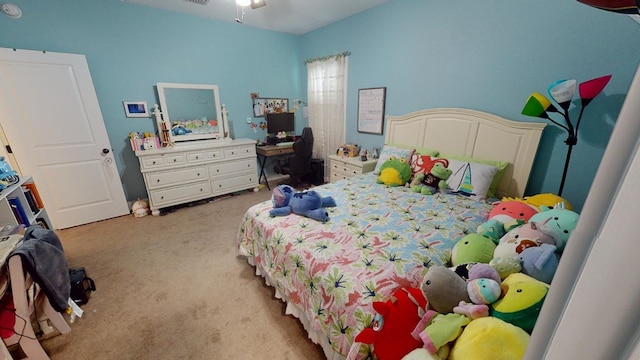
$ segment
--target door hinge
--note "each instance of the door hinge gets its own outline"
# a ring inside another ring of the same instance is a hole
[[[11,154],[13,153],[11,148],[10,145],[5,145],[5,146],[7,153]]]

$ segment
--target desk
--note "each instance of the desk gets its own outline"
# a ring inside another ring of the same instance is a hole
[[[260,167],[260,170],[258,182],[259,184],[263,178],[268,189],[271,190],[266,175],[264,168],[268,157],[279,156],[294,153],[293,145],[286,146],[266,145],[256,146],[256,151]]]

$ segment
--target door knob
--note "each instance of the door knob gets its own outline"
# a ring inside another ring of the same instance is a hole
[[[107,154],[111,151],[107,148],[103,148],[102,150],[102,154]]]

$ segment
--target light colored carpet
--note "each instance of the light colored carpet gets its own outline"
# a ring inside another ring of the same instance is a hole
[[[43,340],[43,346],[52,359],[300,359],[311,360],[324,358],[321,348],[310,341],[298,320],[284,313],[284,304],[254,271],[244,258],[238,256],[235,243],[236,231],[245,212],[251,205],[269,199],[271,192],[264,188],[259,192],[244,192],[208,203],[178,209],[164,216],[136,218],[131,215],[58,231],[70,267],[84,266],[98,288],[83,307],[85,315],[71,324],[72,333]]]

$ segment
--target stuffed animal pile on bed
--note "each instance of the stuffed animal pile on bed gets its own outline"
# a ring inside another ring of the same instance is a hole
[[[495,203],[487,221],[477,228],[478,232],[466,235],[458,241],[452,250],[450,266],[433,266],[429,268],[419,289],[424,297],[412,302],[391,300],[387,307],[397,307],[394,312],[377,313],[375,328],[363,330],[354,340],[368,344],[378,360],[413,360],[436,359],[468,360],[483,359],[514,360],[523,358],[531,334],[553,278],[561,254],[571,233],[575,229],[579,216],[567,201],[553,194],[541,194],[521,199],[507,198]],[[384,325],[402,323],[402,331],[386,329]],[[414,295],[417,288],[409,288],[401,291]],[[376,312],[381,307],[373,305]]]

